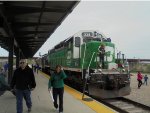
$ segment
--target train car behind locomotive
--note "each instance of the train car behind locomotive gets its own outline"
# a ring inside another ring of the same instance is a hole
[[[34,63],[35,67],[37,65],[39,65],[40,70],[49,75],[50,73],[50,67],[48,63],[48,54],[43,54],[45,55],[41,55],[39,59],[38,57],[35,61],[35,65]]]
[[[52,49],[48,51],[48,62],[52,70],[56,68],[54,67],[58,64],[62,65],[64,69],[68,76],[68,78],[66,81],[67,84],[70,84],[78,89],[83,89],[85,77],[88,73],[88,84],[87,89],[89,93],[89,95],[100,98],[111,98],[124,96],[130,94],[131,89],[130,88],[130,82],[129,73],[127,65],[123,65],[126,63],[123,56],[123,60],[119,55],[118,53],[117,57],[117,61],[115,58],[115,44],[111,42],[111,38],[106,38],[103,34],[97,31],[91,30],[87,30],[85,31],[81,31],[63,41],[58,44]]]

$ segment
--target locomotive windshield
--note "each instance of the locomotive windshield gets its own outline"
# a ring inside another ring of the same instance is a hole
[[[94,41],[101,41],[101,38],[95,38],[91,37],[87,37],[83,39],[83,42],[87,42]]]

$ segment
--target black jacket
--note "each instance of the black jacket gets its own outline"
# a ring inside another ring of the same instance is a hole
[[[36,87],[35,78],[33,72],[33,70],[28,66],[27,65],[23,71],[21,68],[16,69],[13,76],[11,83],[11,88],[15,88],[13,87],[16,86],[16,89],[25,90],[29,89],[34,88]]]

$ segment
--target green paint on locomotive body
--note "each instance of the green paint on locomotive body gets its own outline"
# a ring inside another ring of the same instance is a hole
[[[99,64],[99,45],[100,47],[102,43],[103,44],[105,45],[105,52],[106,50],[105,57],[105,67],[107,70],[109,62],[110,63],[115,63],[115,46],[114,44],[110,42],[96,40],[95,42],[95,38],[92,37],[92,40],[90,40],[84,41],[85,38],[81,36],[83,35],[80,35],[84,33],[88,33],[90,32],[81,32],[80,34],[76,35],[75,35],[70,38],[65,40],[59,44],[57,45],[52,49],[48,52],[48,61],[51,68],[51,69],[55,69],[55,66],[58,64],[62,65],[64,67],[72,69],[87,69],[88,67],[93,69],[97,69],[97,67]],[[75,46],[75,40],[76,37],[80,38],[81,41],[80,46]],[[91,33],[94,32],[96,31],[92,31]],[[84,51],[85,53],[85,58],[84,55]],[[85,47],[86,45],[86,49],[85,51]],[[92,57],[93,54],[93,59]],[[90,62],[91,60],[91,64]],[[71,41],[68,41],[69,40]]]
[[[72,59],[72,53],[71,55],[72,49],[70,48],[69,50],[66,46],[66,48],[64,48],[60,50],[54,51],[56,52],[50,53],[48,55],[48,61],[52,69],[55,69],[56,65],[60,64],[61,65],[67,67],[71,67]]]
[[[101,44],[105,45],[106,52],[105,55],[105,65],[107,69],[108,67],[108,63],[115,63],[115,45],[113,43],[109,42],[102,42],[96,41],[93,41],[86,43],[82,45],[81,50],[82,51],[81,56],[81,63],[80,67],[82,68],[83,65],[83,69],[87,69],[88,67],[92,69],[96,69],[99,64],[98,61],[99,63],[99,46],[103,45]],[[84,57],[84,49],[85,51],[85,58]],[[85,50],[85,46],[86,46],[86,50]],[[91,63],[90,65],[90,61],[91,59]],[[92,57],[93,54],[93,59]]]
[[[71,44],[71,45],[63,47],[59,49],[54,49],[54,51],[49,53],[48,54],[48,61],[50,65],[51,69],[55,69],[56,65],[58,65],[58,64],[63,66],[64,67],[72,67],[72,60],[73,60],[72,56],[73,58],[72,54],[73,48],[73,44]]]
[[[66,53],[67,49],[65,48],[61,50],[59,50],[50,54],[48,54],[48,61],[52,69],[53,68],[54,69],[55,68],[57,64],[66,65],[66,62],[64,62],[66,59]]]

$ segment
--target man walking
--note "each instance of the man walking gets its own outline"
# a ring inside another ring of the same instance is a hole
[[[11,83],[11,88],[13,89],[15,85],[16,89],[16,99],[17,109],[17,113],[23,113],[23,96],[26,102],[26,104],[28,108],[28,112],[32,111],[31,110],[32,105],[31,98],[31,90],[32,90],[36,87],[35,78],[32,70],[27,64],[27,59],[21,59],[20,61],[20,65],[18,69],[15,70]]]
[[[138,84],[138,88],[139,90],[142,84],[142,81],[143,77],[140,71],[139,71],[137,75]]]

